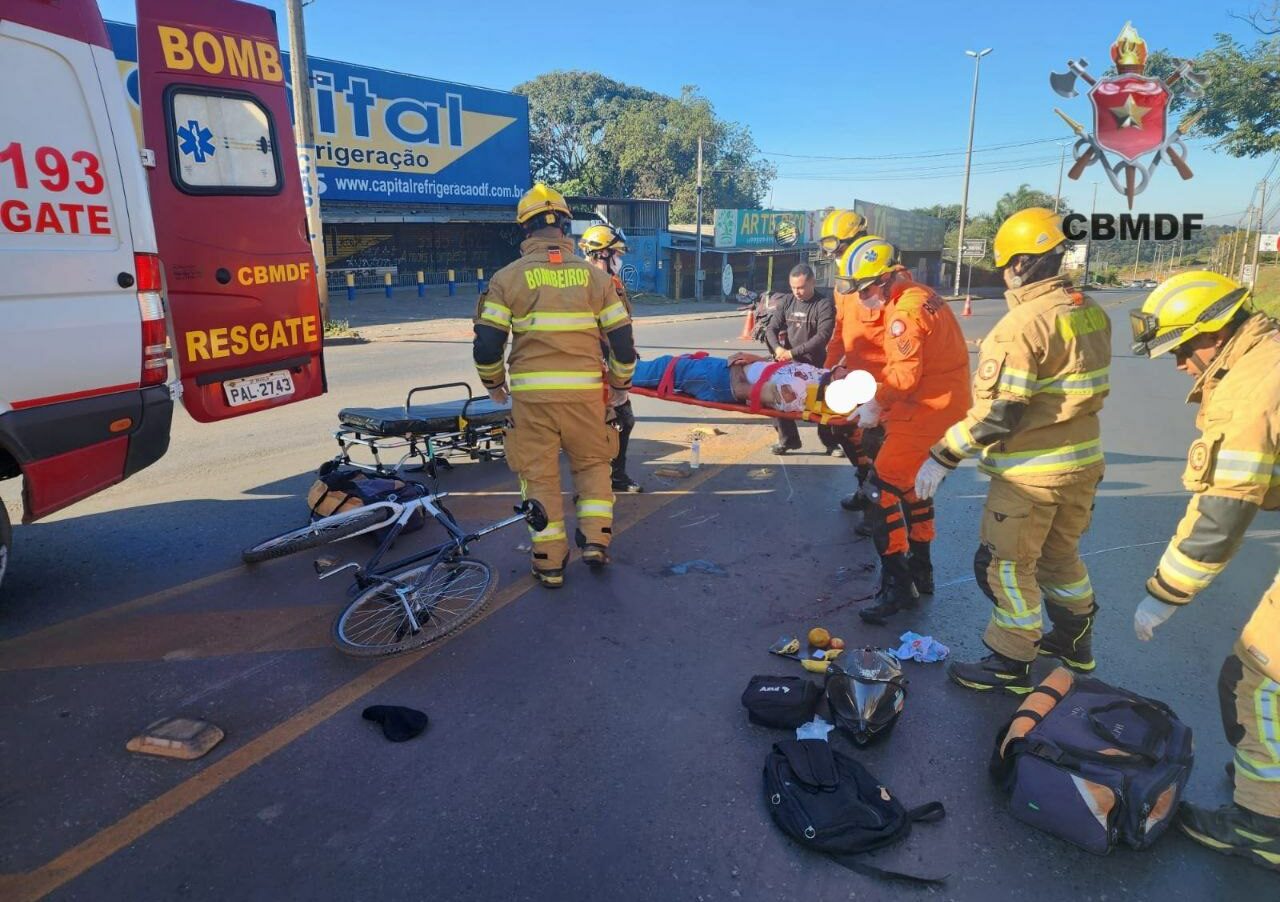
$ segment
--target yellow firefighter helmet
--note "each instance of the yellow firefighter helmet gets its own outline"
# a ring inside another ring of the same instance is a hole
[[[1218,331],[1228,324],[1248,298],[1249,290],[1231,279],[1215,272],[1202,270],[1179,273],[1167,279],[1149,294],[1140,310],[1130,313],[1134,353],[1154,358],[1173,349],[1198,335]]]
[[[819,243],[820,249],[829,254],[834,253],[840,244],[850,241],[864,234],[867,229],[866,219],[859,213],[849,210],[834,210],[827,214],[821,226]]]
[[[865,235],[855,240],[837,259],[835,279],[851,283],[854,289],[861,290],[874,282],[887,272],[897,267],[897,250],[881,237],[870,235]]]
[[[624,233],[608,224],[598,224],[590,227],[583,233],[578,243],[580,249],[588,255],[608,251],[614,251],[625,254],[628,250]]]
[[[997,232],[993,244],[994,265],[1001,268],[1007,266],[1013,256],[1022,254],[1037,255],[1046,253],[1062,244],[1067,240],[1061,226],[1061,216],[1046,208],[1034,207],[1018,211],[1006,219]]]
[[[533,225],[537,227],[556,226],[559,215],[569,219],[572,214],[562,194],[539,181],[520,198],[517,206],[516,221],[523,225]],[[546,217],[535,222],[533,220],[541,215]]]

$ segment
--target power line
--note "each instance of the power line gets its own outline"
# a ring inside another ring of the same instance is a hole
[[[871,161],[895,159],[922,159],[962,155],[966,153],[965,149],[957,150],[933,151],[893,154],[880,154],[868,156],[847,156],[809,155],[777,152],[761,151],[761,155],[767,157],[778,157],[818,161]],[[1049,143],[1062,142],[1070,137],[1061,136],[991,145],[974,148],[974,153],[993,151]]]

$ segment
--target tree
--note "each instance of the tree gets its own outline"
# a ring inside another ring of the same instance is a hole
[[[595,72],[556,70],[515,86],[514,91],[529,97],[531,167],[533,178],[573,190],[575,182],[580,182],[591,162],[591,153],[600,141],[606,122],[618,114],[627,102],[660,97],[653,92],[622,83]]]
[[[1053,209],[1056,195],[1050,193],[1030,188],[1029,184],[1023,183],[1014,191],[1006,193],[998,200],[992,217],[997,225],[1001,224],[1010,216],[1018,211],[1032,207],[1042,207]],[[1063,203],[1059,209],[1064,215],[1071,210]]]
[[[925,214],[943,220],[946,230],[958,229],[961,208],[959,204],[935,204],[931,206],[914,208],[911,212]]]
[[[659,197],[672,199],[672,221],[693,221],[696,199],[697,138],[704,139],[704,222],[710,222],[714,207],[759,207],[777,171],[761,157],[747,127],[717,118],[711,103],[692,86],[685,86],[678,99],[618,82],[595,72],[552,72],[516,87],[530,99],[531,159],[534,178],[547,181],[566,193]]]
[[[759,207],[776,172],[771,164],[759,159],[757,149],[747,127],[717,119],[710,101],[698,94],[696,87],[685,85],[679,99],[666,97],[627,104],[619,115],[606,126],[600,150],[606,193],[670,198],[672,221],[691,221],[695,218],[697,145],[698,137],[702,136],[704,171],[704,222],[710,222],[713,208]]]
[[[1192,60],[1193,70],[1208,77],[1203,98],[1191,99],[1188,93],[1175,86],[1171,108],[1187,116],[1204,111],[1191,133],[1219,139],[1218,147],[1235,157],[1255,157],[1280,151],[1280,21],[1273,12],[1269,18],[1255,13],[1259,18],[1254,24],[1263,36],[1250,47],[1224,34],[1215,35],[1216,45]],[[1149,55],[1146,74],[1165,78],[1177,69],[1180,59],[1161,49]]]

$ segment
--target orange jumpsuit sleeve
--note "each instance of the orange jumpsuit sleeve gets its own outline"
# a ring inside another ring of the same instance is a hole
[[[918,388],[924,369],[924,345],[928,335],[928,327],[919,301],[904,295],[888,314],[884,337],[885,364],[881,381],[877,389],[876,399],[885,409],[910,397]]]
[[[823,365],[825,369],[830,369],[837,365],[844,358],[846,353],[844,333],[844,304],[840,298],[835,298],[835,318],[832,336],[828,344],[826,358]]]

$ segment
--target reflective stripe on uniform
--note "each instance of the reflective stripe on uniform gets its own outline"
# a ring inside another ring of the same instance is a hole
[[[1013,606],[1014,610],[1010,612],[997,606],[993,616],[997,625],[1009,629],[1034,631],[1042,628],[1042,607],[1029,608],[1017,582],[1016,563],[1012,561],[1001,561],[999,565],[1000,586],[1003,594]]]
[[[1218,563],[1208,563],[1194,560],[1176,548],[1176,539],[1170,543],[1159,562],[1157,572],[1166,581],[1190,594],[1194,594],[1206,588],[1212,581],[1226,566],[1226,562]]]
[[[1091,372],[1076,374],[1067,374],[1055,379],[1042,381],[1038,390],[1044,392],[1056,394],[1093,395],[1109,391],[1109,366]]]
[[[484,379],[499,376],[504,372],[504,363],[500,360],[492,364],[475,364],[476,372]]]
[[[625,306],[620,302],[615,302],[602,310],[598,316],[598,322],[599,326],[606,329],[626,319],[628,315]]]
[[[1045,379],[1038,379],[1030,372],[1005,367],[1001,372],[997,385],[998,390],[1028,398],[1039,393],[1082,395],[1091,396],[1109,391],[1109,366],[1091,372],[1066,374]]]
[[[480,319],[490,323],[504,330],[510,328],[512,320],[512,313],[509,307],[487,300],[481,309]]]
[[[1004,476],[1037,475],[1076,470],[1103,461],[1100,439],[1095,439],[1084,443],[1048,449],[1016,452],[996,452],[988,450],[980,460],[980,469],[989,474]]]
[[[1280,465],[1276,465],[1274,456],[1253,452],[1224,449],[1218,451],[1214,468],[1215,481],[1223,478],[1242,483],[1251,483],[1267,486],[1280,478]]]
[[[981,452],[981,447],[973,441],[971,431],[963,420],[948,429],[944,436],[943,441],[944,446],[957,457],[965,458]]]
[[[562,540],[566,540],[566,534],[563,521],[552,521],[547,524],[546,528],[541,531],[535,531],[530,527],[530,532],[533,543],[538,543]]]
[[[1280,683],[1270,679],[1264,679],[1253,695],[1255,713],[1257,718],[1258,736],[1265,749],[1269,752],[1274,763],[1280,766]]]
[[[544,332],[595,331],[598,327],[595,316],[590,312],[556,312],[536,311],[526,316],[514,318],[511,322],[512,331],[518,334],[537,331]]]
[[[610,355],[608,366],[611,373],[617,378],[629,381],[633,377],[636,366],[635,362],[629,363],[620,363]]]
[[[1026,371],[1013,369],[1006,366],[1001,370],[996,390],[1028,398],[1034,395],[1039,384],[1034,375]]]
[[[1068,584],[1056,584],[1040,583],[1040,588],[1044,594],[1058,600],[1077,600],[1086,598],[1094,593],[1087,573],[1082,579]]]
[[[598,371],[545,371],[514,374],[510,375],[510,390],[514,393],[523,391],[546,390],[601,390],[603,383],[602,374]]]
[[[580,499],[576,505],[576,511],[579,519],[590,518],[612,518],[614,504],[613,500],[597,499]]]

